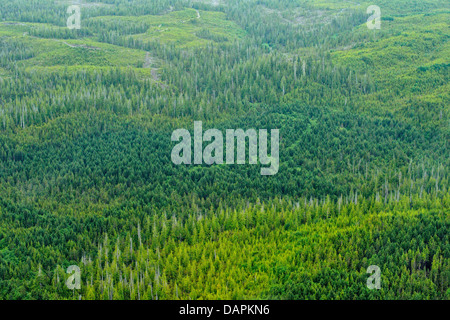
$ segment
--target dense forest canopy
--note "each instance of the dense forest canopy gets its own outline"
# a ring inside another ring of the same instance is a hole
[[[449,1],[440,0],[379,0],[375,3],[329,0],[85,0],[78,4],[81,9],[81,29],[67,28],[68,7],[78,2],[46,0],[0,0],[0,299],[450,299],[449,91]],[[176,165],[171,162],[172,132],[181,127],[193,131],[193,121],[202,121],[204,128],[280,129],[280,168],[275,176],[261,176],[259,165]],[[381,290],[367,289],[367,267],[377,264],[382,272]],[[65,282],[70,264],[81,268],[81,289],[69,291]],[[367,8],[374,3],[381,8],[381,29],[369,29]]]

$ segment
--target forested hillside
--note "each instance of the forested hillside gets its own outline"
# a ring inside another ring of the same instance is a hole
[[[81,4],[81,29],[67,28],[68,7],[77,3],[49,0],[0,0],[0,299],[450,299],[450,183],[449,32],[450,4],[444,0],[379,0],[375,3],[328,0],[84,0]],[[172,131],[183,127],[192,132],[194,121],[202,121],[204,129],[280,129],[279,173],[262,177],[259,165],[176,165],[171,161]],[[381,8],[381,29],[368,29],[366,8],[374,4]],[[81,268],[81,289],[69,290],[66,284],[70,264]],[[381,268],[381,288],[373,291],[366,286],[370,264]]]

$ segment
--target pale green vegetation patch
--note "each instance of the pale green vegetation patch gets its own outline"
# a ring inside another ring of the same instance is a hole
[[[369,30],[365,24],[360,26],[357,31],[367,35],[367,41],[347,50],[339,50],[332,53],[335,63],[351,65],[358,69],[369,70],[377,80],[383,82],[383,87],[390,87],[396,85],[403,85],[403,80],[410,81],[417,81],[421,71],[425,71],[431,68],[436,70],[448,68],[448,57],[450,53],[449,41],[449,35],[443,32],[448,26],[444,21],[449,19],[449,14],[442,14],[435,16],[418,15],[402,18],[396,18],[392,21],[382,21],[382,30]]]
[[[110,24],[119,23],[124,24],[128,23],[132,24],[141,23],[148,25],[148,30],[143,33],[133,35],[134,38],[145,41],[152,41],[157,40],[163,43],[173,43],[179,46],[199,46],[207,44],[209,42],[225,42],[243,38],[247,34],[235,22],[226,19],[226,15],[221,12],[204,11],[192,9],[186,9],[181,11],[174,11],[164,15],[149,15],[137,17],[119,17],[113,16],[93,18],[93,21],[98,20]],[[208,30],[207,34],[204,30]]]
[[[1,67],[0,68],[0,78],[3,77],[5,77],[10,76],[10,72],[7,70]]]
[[[65,40],[59,39],[41,39],[29,37],[27,41],[33,46],[35,53],[34,57],[23,62],[26,67],[30,68],[60,66],[73,66],[84,67],[88,66],[97,67],[126,67],[141,68],[144,62],[145,52],[141,50],[127,48],[98,42],[88,39],[77,40],[69,39]]]
[[[382,21],[381,30],[369,30],[364,23],[354,31],[360,33],[361,38],[367,38],[363,42],[347,48],[342,48],[331,53],[332,59],[336,64],[351,66],[357,70],[363,70],[371,76],[378,90],[366,96],[361,103],[366,109],[378,113],[389,112],[422,118],[422,123],[426,123],[424,119],[435,120],[441,119],[450,100],[449,93],[449,65],[448,58],[450,54],[448,23],[450,17],[448,13],[425,14],[394,18]]]

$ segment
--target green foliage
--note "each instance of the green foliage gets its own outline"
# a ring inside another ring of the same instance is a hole
[[[67,4],[50,0],[0,0],[0,229],[0,299],[78,299],[78,295],[65,287],[67,266],[78,265],[82,271],[81,299],[450,299],[449,96],[448,2],[444,1],[381,0],[382,30],[369,30],[366,26],[368,2],[352,3],[334,0],[231,0],[222,2],[177,0],[130,0],[86,1],[82,7],[82,29],[66,29]],[[202,120],[205,128],[280,129],[280,169],[275,177],[260,176],[260,165],[176,166],[170,161],[172,131],[179,128],[192,129],[194,120]],[[380,266],[382,274],[381,290],[369,290],[366,285],[368,265]]]

